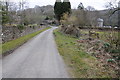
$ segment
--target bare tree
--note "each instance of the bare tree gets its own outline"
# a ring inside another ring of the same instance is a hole
[[[111,12],[110,16],[111,16],[116,12],[120,10],[120,6],[119,8],[120,4],[120,0],[119,2],[116,0],[112,0],[105,5],[105,6],[108,10],[109,8],[110,14]]]
[[[17,16],[17,12],[18,8],[17,3],[13,2],[10,2],[9,5],[9,17],[10,21],[9,19],[10,24],[15,23],[16,23]]]
[[[97,19],[99,14],[97,10],[95,10],[95,8],[91,6],[89,6],[86,8],[87,16],[87,25],[90,26],[96,26],[97,24]]]
[[[20,24],[24,25],[25,17],[25,8],[29,6],[25,6],[28,4],[25,0],[21,0],[20,2],[19,0],[19,5],[20,17],[21,19]]]
[[[95,11],[95,8],[91,6],[87,6],[86,10],[91,11]]]
[[[117,11],[118,13],[118,26],[120,29],[120,18],[119,20],[120,16],[120,0],[118,3],[117,0],[113,0],[109,2],[108,3],[106,6],[107,9],[108,7],[110,15],[109,16],[111,19],[111,16],[115,14]],[[114,31],[112,27],[112,40],[110,37],[109,41],[110,39],[112,43],[113,41],[115,45],[116,43],[116,48],[120,49],[120,32],[118,30],[118,37],[114,38],[113,36],[115,35],[113,33]]]

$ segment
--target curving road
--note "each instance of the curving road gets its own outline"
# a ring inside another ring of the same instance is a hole
[[[20,47],[11,54],[3,58],[2,63],[2,77],[5,78],[67,78],[69,77],[66,69],[65,66],[64,62],[58,52],[54,39],[53,34],[53,30],[56,28],[54,27],[41,33]]]

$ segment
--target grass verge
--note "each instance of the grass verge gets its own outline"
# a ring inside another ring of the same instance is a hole
[[[54,31],[55,38],[58,48],[60,55],[62,55],[63,58],[68,67],[69,72],[68,70],[69,74],[70,72],[71,77],[76,78],[112,78],[117,77],[113,74],[115,74],[114,71],[110,70],[111,69],[106,69],[101,66],[99,61],[94,57],[86,53],[87,52],[80,51],[78,47],[76,46],[77,42],[76,43],[77,39],[63,34],[61,33],[57,30]]]
[[[43,29],[39,31],[26,35],[14,40],[7,42],[3,44],[2,45],[2,53],[0,54],[3,54],[7,52],[16,48],[17,47],[18,47],[23,44],[27,41],[29,40],[40,33],[50,28],[50,27]]]

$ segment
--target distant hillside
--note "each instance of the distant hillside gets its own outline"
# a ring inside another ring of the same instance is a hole
[[[38,24],[42,22],[46,17],[50,17],[48,18],[53,19],[55,14],[54,13],[54,7],[51,5],[43,6],[39,6],[37,5],[33,8],[29,8],[25,10],[26,15],[25,13],[26,21],[27,21],[31,23],[38,23]],[[96,16],[96,20],[98,18],[102,18],[104,21],[104,25],[107,26],[107,25],[116,26],[118,25],[118,12],[117,12],[113,15],[110,17],[109,14],[110,16],[110,11],[108,10],[102,10],[98,11],[89,11],[89,13],[92,13],[91,17],[95,18]],[[72,12],[76,11],[78,9],[73,9]]]
[[[109,25],[114,26],[118,26],[118,12],[116,12],[112,15],[111,16],[111,11],[107,9],[105,10],[99,10],[91,11],[85,10],[86,15],[87,13],[86,17],[88,20],[87,25],[88,23],[88,25],[92,23],[93,25],[93,26],[97,24],[97,20],[98,18],[102,18],[104,21],[104,26],[111,26]],[[73,15],[76,15],[76,11],[79,11],[76,9],[72,9]],[[80,13],[79,15],[81,15]]]
[[[31,23],[29,24],[35,23],[39,24],[47,17],[51,18],[50,19],[54,18],[54,7],[50,5],[45,6],[41,6],[41,7],[36,5],[34,8],[29,8],[22,12],[23,13],[25,13],[25,15],[24,15],[27,22]],[[19,11],[18,13],[20,13]]]
[[[34,10],[39,13],[41,13],[45,15],[52,15],[50,16],[54,15],[54,7],[52,5],[49,5],[45,6],[41,6],[43,7],[37,6],[35,6]]]

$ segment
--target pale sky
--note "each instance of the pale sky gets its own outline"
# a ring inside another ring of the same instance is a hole
[[[71,3],[71,5],[74,10],[75,7],[76,9],[80,2],[82,2],[84,6],[84,7],[91,6],[92,6],[96,9],[98,10],[102,10],[105,9],[105,5],[107,1],[108,0],[95,0],[97,1],[93,0],[69,0]],[[48,4],[53,5],[54,5],[54,4],[56,0],[29,0],[30,2],[29,3],[30,7],[34,7],[34,5],[39,5],[41,6],[46,5],[50,5]]]
[[[89,6],[93,6],[95,9],[100,10],[106,9],[105,6],[107,2],[113,1],[115,0],[69,0],[71,3],[71,5],[73,9],[78,7],[79,3],[82,2],[84,6],[85,7]],[[27,1],[29,3],[29,7],[32,8],[36,5],[42,6],[49,5],[54,5],[54,4],[56,0],[24,0]],[[9,0],[12,1],[20,1],[18,0]],[[120,0],[116,0],[119,1],[120,1]],[[64,0],[60,0],[62,1]]]

